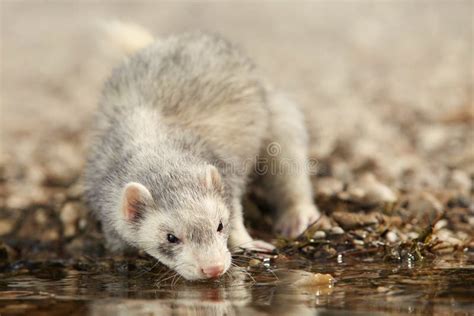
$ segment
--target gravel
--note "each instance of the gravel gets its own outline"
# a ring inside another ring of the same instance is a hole
[[[71,243],[69,249],[101,249],[96,244],[102,242],[100,229],[82,202],[81,176],[89,134],[89,128],[103,82],[120,58],[103,43],[97,45],[96,21],[126,14],[128,20],[142,24],[161,36],[188,29],[205,29],[217,31],[242,46],[276,87],[287,91],[303,108],[310,135],[310,157],[319,163],[312,180],[320,209],[326,214],[324,227],[317,228],[321,239],[334,235],[342,237],[358,229],[367,230],[369,237],[390,241],[417,239],[427,226],[439,219],[434,236],[452,246],[451,251],[472,247],[473,216],[474,140],[472,129],[474,118],[472,94],[472,7],[468,1],[421,3],[393,2],[381,4],[369,2],[338,3],[326,2],[239,4],[210,2],[200,3],[199,14],[193,14],[194,3],[161,3],[158,11],[153,3],[124,6],[109,1],[99,6],[87,2],[75,4],[72,16],[70,4],[57,2],[39,3],[24,1],[2,3],[2,104],[0,171],[0,238]],[[359,239],[357,246],[369,245]],[[270,222],[267,218],[256,225]],[[53,42],[40,39],[54,38]]]

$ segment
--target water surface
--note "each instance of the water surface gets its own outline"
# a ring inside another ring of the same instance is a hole
[[[96,260],[32,262],[19,261],[4,267],[0,282],[0,314],[57,315],[82,315],[86,313],[93,315],[192,315],[196,314],[225,315],[241,314],[250,315],[341,315],[349,312],[362,315],[371,314],[443,314],[474,315],[474,255],[465,254],[446,258],[438,258],[429,262],[411,262],[397,263],[375,262],[369,258],[355,260],[339,257],[335,261],[321,262],[312,262],[305,260],[268,259],[252,267],[232,269],[222,280],[199,282],[184,282],[162,267],[153,267],[153,263],[142,259],[138,261],[104,259]],[[299,270],[330,274],[336,279],[336,283],[309,287],[294,286],[295,276]]]

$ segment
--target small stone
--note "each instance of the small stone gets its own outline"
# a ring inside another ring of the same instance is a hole
[[[353,231],[354,235],[358,237],[363,240],[368,237],[368,232],[366,230],[360,229],[358,229]]]
[[[423,127],[418,134],[417,142],[419,145],[421,150],[425,152],[432,152],[443,147],[443,146],[449,142],[449,137],[450,133],[447,132],[447,127],[441,125],[434,124]]]
[[[35,219],[36,223],[41,224],[39,225],[44,225],[48,221],[48,217],[46,213],[46,210],[42,208],[41,208],[37,210],[35,214]]]
[[[338,226],[336,226],[332,228],[331,231],[332,234],[339,235],[344,234],[344,230],[340,227]]]
[[[316,231],[313,236],[314,239],[322,239],[326,238],[326,233],[323,231]]]
[[[53,146],[54,150],[47,152],[43,158],[43,164],[45,176],[45,184],[51,186],[67,186],[74,182],[77,179],[82,168],[83,161],[80,154],[74,145],[62,142]]]
[[[442,219],[437,222],[436,223],[433,228],[435,229],[433,230],[439,230],[446,227],[448,225],[448,221],[446,219]]]
[[[337,194],[337,198],[343,201],[346,201],[351,200],[351,196],[348,191],[344,191],[342,192],[341,192]]]
[[[386,234],[386,238],[389,242],[394,243],[398,240],[398,237],[396,233],[392,231],[390,231]]]
[[[263,266],[267,268],[270,268],[271,264],[271,259],[269,258],[263,258]]]
[[[60,216],[61,221],[66,224],[71,223],[77,220],[79,216],[79,212],[78,210],[79,208],[78,203],[73,202],[69,202],[62,208]]]
[[[333,196],[342,191],[343,191],[344,186],[343,182],[335,178],[329,177],[324,177],[322,178],[318,178],[316,182],[316,193],[317,195],[328,196]]]
[[[79,219],[81,214],[82,208],[81,204],[77,202],[69,202],[61,209],[60,218],[63,224],[64,228],[64,235],[67,237],[73,236],[77,230],[77,223]]]
[[[468,220],[469,225],[473,226],[474,228],[474,217],[469,217]]]
[[[461,240],[465,241],[468,240],[470,236],[466,233],[462,231],[458,231],[457,233],[456,231],[456,237]]]
[[[44,188],[36,186],[28,185],[21,183],[16,183],[8,187],[10,191],[6,201],[6,207],[10,209],[14,209],[21,210],[28,208],[31,204],[39,204],[43,205],[48,203],[48,198],[45,192]]]
[[[8,219],[1,219],[0,222],[0,236],[8,234],[12,231],[13,227],[13,221]]]
[[[67,197],[70,199],[80,199],[83,194],[83,187],[81,181],[78,181],[73,185],[69,187],[66,193]]]
[[[352,200],[360,202],[363,200],[366,194],[366,191],[362,188],[358,187],[350,186],[348,190],[349,195],[351,200]]]
[[[329,274],[325,274],[315,273],[315,274],[307,272],[305,273],[301,272],[300,276],[293,282],[293,285],[299,287],[327,286],[331,286],[333,285],[335,281],[333,277]]]
[[[438,239],[451,245],[461,245],[462,243],[462,241],[454,237],[453,233],[450,230],[446,229],[443,228],[436,232],[435,234]]]
[[[41,183],[43,183],[45,179],[45,175],[42,169],[39,165],[33,163],[33,164],[30,165],[26,171],[27,174],[26,177],[28,179],[28,183],[31,183],[35,185],[41,185]]]
[[[258,259],[254,259],[256,258],[249,260],[248,265],[250,267],[256,267],[260,265],[261,263],[262,262]]]
[[[353,213],[342,211],[339,211],[332,213],[332,217],[339,225],[345,229],[352,229],[371,225],[375,225],[379,223],[379,214],[375,213],[371,213],[367,214],[363,213]]]
[[[81,218],[79,221],[78,226],[80,230],[84,230],[87,226],[87,222],[88,223],[86,219],[85,218]]]
[[[435,247],[433,250],[436,253],[442,255],[444,255],[452,253],[454,250],[453,246],[445,246],[443,247],[439,247],[439,249]]]
[[[403,225],[404,224],[403,219],[399,216],[385,216],[384,214],[383,218],[385,223],[386,223],[390,226],[394,226],[399,227]]]
[[[0,241],[0,262],[3,261],[7,261],[11,260],[16,257],[17,254],[16,251],[6,244],[4,242]]]
[[[471,203],[470,199],[465,196],[457,196],[450,199],[447,204],[450,208],[458,207],[465,208],[469,208]]]
[[[454,170],[450,175],[447,181],[446,186],[451,189],[458,191],[465,194],[469,194],[471,190],[472,186],[472,181],[469,175],[465,172],[461,170]]]
[[[66,194],[63,192],[55,192],[51,197],[51,201],[52,201],[57,205],[61,205],[65,203],[67,198]]]
[[[382,293],[388,292],[390,289],[391,288],[380,286],[378,287],[377,288],[377,292]]]
[[[6,207],[10,209],[24,209],[28,207],[31,203],[29,199],[21,195],[12,194],[6,198]]]
[[[353,240],[353,244],[358,245],[364,245],[364,241],[363,240],[355,239]]]
[[[328,247],[324,247],[323,250],[325,252],[326,256],[331,257],[335,257],[337,254],[337,250],[331,247],[327,246]]]
[[[347,190],[349,194],[351,199],[357,202],[367,204],[376,205],[386,203],[392,203],[396,201],[397,197],[393,191],[388,187],[382,183],[377,180],[374,175],[370,173],[366,173],[366,174],[353,184],[351,184]]]
[[[412,194],[408,199],[408,210],[414,214],[420,217],[430,217],[434,218],[437,215],[441,214],[443,210],[443,206],[439,200],[429,192],[423,191],[423,192]]]
[[[43,240],[48,241],[55,241],[59,239],[59,234],[57,230],[55,229],[50,229],[46,231],[45,231],[42,236]]]

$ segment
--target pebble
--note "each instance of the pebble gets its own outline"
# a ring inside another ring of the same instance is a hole
[[[435,233],[438,239],[449,244],[454,245],[461,245],[462,243],[462,241],[454,237],[453,232],[447,229],[441,229]]]
[[[12,231],[13,227],[13,221],[8,219],[1,219],[0,222],[0,236],[8,234]]]
[[[19,194],[18,195],[14,194],[12,194],[6,198],[6,207],[9,209],[24,209],[28,207],[31,203],[31,201],[23,196]]]
[[[364,241],[358,239],[354,239],[353,242],[355,245],[364,245]]]
[[[6,244],[4,242],[0,241],[0,261],[6,261],[11,260],[17,255],[16,251]]]
[[[345,229],[351,229],[361,227],[378,224],[379,222],[378,215],[380,214],[374,213],[367,213],[369,214],[361,213],[353,213],[342,211],[337,211],[332,214],[333,219],[342,227]]]
[[[87,226],[88,221],[84,218],[81,218],[79,221],[78,226],[80,230],[84,230]]]
[[[448,225],[448,221],[446,219],[442,219],[437,222],[436,223],[433,228],[434,228],[435,231],[444,228]]]
[[[408,202],[408,210],[422,217],[426,215],[433,215],[440,214],[443,210],[443,206],[439,200],[429,192],[424,191],[422,192],[413,194],[409,197]]]
[[[469,194],[471,190],[472,186],[472,182],[470,177],[467,172],[460,170],[454,170],[450,175],[447,181],[446,186],[451,189],[453,189],[465,194]]]
[[[59,239],[59,234],[55,227],[46,231],[42,234],[42,239],[45,241],[55,241]]]
[[[41,208],[37,210],[35,214],[35,220],[37,224],[43,225],[47,223],[48,219],[47,211],[45,209]]]
[[[15,183],[9,186],[9,195],[6,199],[5,206],[10,209],[22,210],[28,207],[33,204],[39,204],[43,205],[48,203],[48,197],[45,191],[42,187],[20,183]]]
[[[364,239],[368,236],[368,232],[366,230],[360,229],[356,229],[358,230],[354,230],[353,232],[355,235],[356,236],[360,238],[360,239]]]
[[[336,226],[331,229],[331,233],[334,234],[339,235],[344,234],[344,230],[340,227],[338,226]]]
[[[53,186],[68,186],[76,180],[82,168],[83,160],[77,149],[72,144],[64,143],[59,143],[54,146],[54,151],[47,152],[43,159],[43,165],[45,172],[45,184]]]
[[[374,204],[376,205],[386,203],[394,203],[397,199],[396,195],[389,187],[382,183],[377,180],[375,176],[371,173],[366,173],[357,181],[349,186],[347,191],[351,199],[357,202],[368,204]]]
[[[83,193],[84,190],[81,182],[79,181],[77,182],[71,186],[70,186],[66,192],[67,197],[70,199],[79,199],[82,197]]]
[[[299,287],[299,286],[303,287],[324,286],[331,286],[333,285],[335,281],[333,277],[329,274],[311,273],[304,271],[300,271],[297,277],[294,277],[295,281],[294,280],[293,285]]]
[[[343,191],[344,186],[343,182],[335,178],[329,177],[323,177],[316,180],[316,194],[318,195],[329,196],[327,197],[333,196],[342,191]]]
[[[396,233],[392,231],[390,231],[386,234],[386,238],[389,242],[394,243],[398,240],[398,237]]]
[[[473,226],[474,228],[474,217],[469,217],[468,220],[469,225]]]
[[[248,266],[251,267],[255,267],[260,265],[261,263],[262,262],[258,259],[252,258],[254,259],[250,259],[248,263]]]
[[[322,239],[326,238],[326,233],[323,231],[316,231],[313,236],[314,239]]]
[[[388,292],[390,289],[391,288],[380,286],[378,287],[377,288],[377,292],[382,293]]]
[[[63,208],[61,209],[60,218],[64,226],[64,235],[67,237],[73,236],[76,232],[76,225],[80,216],[81,209],[81,205],[79,203],[75,202],[70,202],[65,204]]]
[[[269,258],[263,258],[263,266],[267,268],[270,268],[271,264],[271,259]]]
[[[455,248],[451,246],[447,247],[443,246],[444,247],[439,247],[439,249],[435,247],[433,250],[434,252],[440,255],[444,255],[453,253],[454,249]]]
[[[458,231],[457,233],[456,231],[456,237],[461,240],[465,241],[468,240],[470,236],[466,233],[462,231]]]
[[[41,185],[45,180],[45,176],[44,171],[42,167],[35,163],[32,163],[26,171],[26,178],[28,179],[28,183],[30,183],[36,186],[37,185]]]

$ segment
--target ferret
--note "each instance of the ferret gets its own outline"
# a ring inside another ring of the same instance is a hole
[[[93,135],[84,175],[86,202],[101,221],[108,249],[119,252],[130,246],[144,251],[189,280],[218,278],[230,268],[232,250],[243,248],[270,251],[275,247],[264,241],[252,239],[245,227],[243,220],[242,197],[251,178],[257,173],[270,200],[276,204],[276,230],[286,236],[295,237],[321,216],[314,202],[307,164],[308,137],[302,113],[298,106],[281,94],[274,91],[257,75],[253,62],[237,47],[220,36],[203,32],[192,32],[156,40],[143,29],[128,29],[126,25],[121,27],[125,37],[135,34],[131,47],[135,52],[116,68],[105,84],[92,130]],[[286,168],[289,164],[297,168]]]

